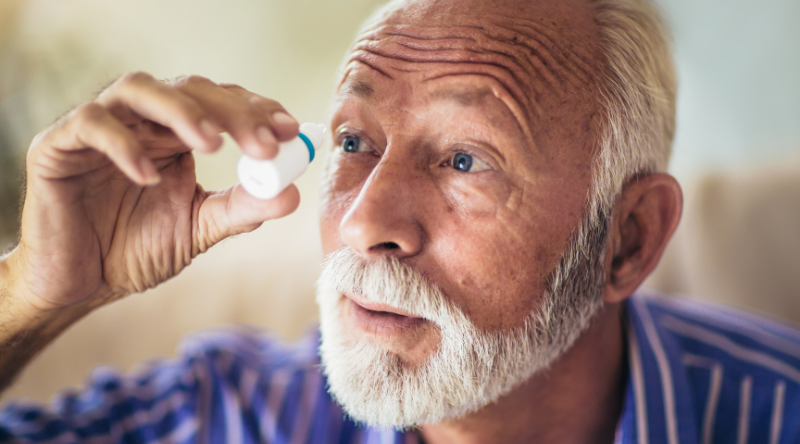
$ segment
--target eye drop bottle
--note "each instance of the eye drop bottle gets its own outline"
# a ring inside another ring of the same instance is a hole
[[[277,157],[267,160],[262,160],[243,155],[240,159],[237,166],[237,173],[240,183],[249,194],[257,198],[265,200],[272,199],[282,192],[285,188],[305,172],[308,166],[315,156],[315,151],[321,147],[324,141],[325,126],[321,124],[305,123],[300,126],[300,134],[294,139],[280,144]]]

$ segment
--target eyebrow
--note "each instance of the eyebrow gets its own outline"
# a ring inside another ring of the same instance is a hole
[[[460,88],[456,89],[448,88],[434,92],[433,98],[439,100],[447,100],[452,101],[462,106],[474,106],[480,102],[487,95],[491,93],[491,91],[482,88],[477,90]]]
[[[370,99],[374,94],[374,89],[369,81],[361,79],[354,79],[348,82],[346,93],[351,94],[363,99]]]

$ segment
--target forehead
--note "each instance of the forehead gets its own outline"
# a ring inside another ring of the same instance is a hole
[[[528,122],[552,115],[554,111],[568,111],[571,104],[591,101],[594,97],[601,64],[596,45],[596,29],[588,2],[577,0],[520,1],[433,0],[400,3],[368,26],[353,46],[349,55],[339,91],[367,98],[386,86],[402,87],[403,82],[416,86],[422,84],[442,84],[457,76],[471,76],[481,90],[472,93],[461,87],[459,92],[449,87],[454,98],[467,102],[486,91],[490,91],[514,111],[518,119]],[[436,89],[429,87],[416,90],[429,91]]]

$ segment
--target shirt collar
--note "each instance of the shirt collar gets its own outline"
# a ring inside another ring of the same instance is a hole
[[[645,295],[635,294],[626,301],[625,317],[627,342],[627,355],[629,376],[625,396],[623,411],[617,436],[617,443],[658,444],[695,444],[697,440],[695,418],[688,378],[682,362],[681,350],[674,337],[661,326],[658,313],[653,311]]]

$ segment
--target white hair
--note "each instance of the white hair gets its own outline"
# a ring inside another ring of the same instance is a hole
[[[353,419],[373,426],[403,428],[461,417],[499,399],[534,375],[547,369],[560,356],[566,352],[589,327],[595,315],[603,306],[602,291],[605,280],[604,256],[608,235],[608,218],[599,214],[600,224],[592,223],[585,217],[578,232],[546,280],[546,287],[538,304],[530,312],[524,322],[508,331],[484,331],[476,327],[465,314],[440,288],[417,271],[393,257],[371,260],[364,259],[347,246],[329,255],[317,286],[322,338],[320,353],[330,393]],[[381,346],[350,338],[345,330],[342,293],[355,293],[368,300],[383,303],[424,318],[439,327],[441,339],[436,351],[422,365],[410,366]]]
[[[595,10],[595,22],[599,25],[600,43],[605,63],[602,82],[599,86],[604,117],[593,170],[593,181],[589,196],[589,214],[596,215],[600,212],[609,215],[625,183],[634,177],[658,171],[665,171],[670,157],[675,128],[677,78],[671,52],[671,37],[657,5],[651,0],[590,0]]]
[[[601,213],[609,215],[625,183],[635,177],[658,171],[665,171],[670,157],[674,135],[677,86],[677,76],[673,61],[669,29],[657,4],[652,0],[588,0],[593,9],[595,22],[599,28],[599,40],[603,56],[604,66],[598,90],[602,112],[599,139],[592,172],[592,184],[587,196],[588,202],[587,214],[595,216]],[[391,0],[380,7],[363,24],[359,34],[372,27],[408,2],[408,0]]]

